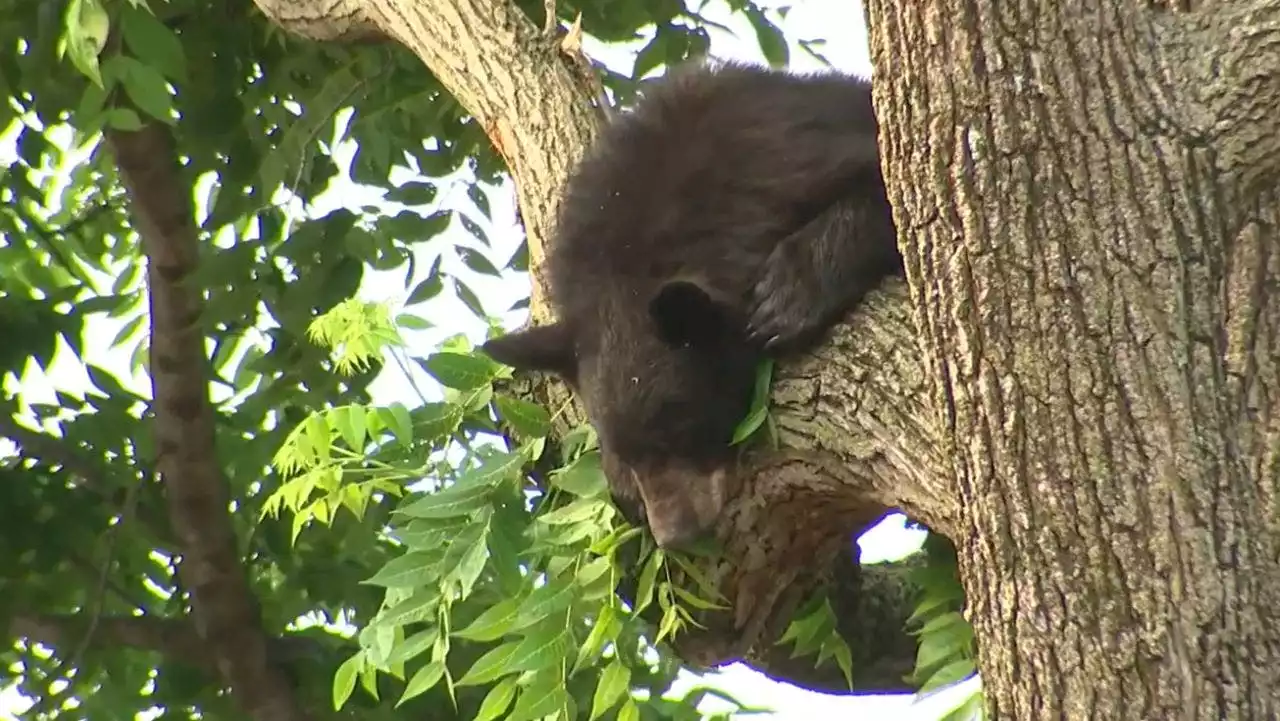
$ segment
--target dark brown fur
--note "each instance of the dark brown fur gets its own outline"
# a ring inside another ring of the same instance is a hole
[[[902,271],[878,159],[877,134],[868,81],[834,73],[798,75],[738,64],[687,66],[648,86],[636,108],[609,125],[575,170],[566,187],[557,230],[546,264],[557,322],[496,338],[484,347],[492,357],[513,367],[557,372],[576,388],[599,435],[604,465],[615,499],[636,520],[641,502],[654,538],[667,547],[693,540],[717,519],[733,480],[731,434],[748,409],[755,370],[765,354],[782,354],[810,346],[886,276]]]

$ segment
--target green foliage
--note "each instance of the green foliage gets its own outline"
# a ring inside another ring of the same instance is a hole
[[[836,663],[852,688],[852,653],[847,643],[836,631],[837,619],[829,600],[821,594],[815,594],[805,606],[797,611],[794,618],[777,642],[778,645],[793,644],[792,658],[800,656],[816,655],[815,665],[821,665],[830,659]]]
[[[958,576],[958,565],[954,547],[945,539],[930,532],[922,549],[930,562],[914,570],[912,579],[920,591],[920,599],[908,623],[916,628],[913,632],[920,638],[915,669],[910,680],[925,694],[946,687],[973,676],[976,672],[976,645],[972,627],[962,615],[964,596]],[[975,718],[974,714],[982,712],[981,690],[975,690],[944,717],[945,721],[963,721]]]
[[[420,364],[445,388],[445,400],[408,410],[402,405],[337,407],[314,412],[291,432],[273,462],[288,477],[263,505],[263,514],[293,513],[295,534],[314,520],[329,525],[343,509],[357,519],[382,495],[400,498],[387,533],[399,552],[364,582],[386,590],[381,608],[359,632],[360,649],[334,675],[333,702],[342,707],[354,691],[357,678],[370,690],[379,671],[403,682],[399,704],[441,685],[454,705],[458,688],[488,687],[481,707],[494,718],[528,719],[559,711],[564,719],[591,708],[591,718],[657,714],[657,718],[682,717],[688,709],[661,699],[672,681],[669,656],[653,661],[655,646],[695,620],[690,609],[722,608],[712,584],[689,558],[667,555],[618,518],[609,498],[592,432],[579,428],[555,459],[544,457],[554,419],[541,407],[502,394],[494,385],[511,371],[472,351],[464,337],[455,337]],[[349,302],[314,320],[312,336],[329,340],[357,368],[402,342],[383,325],[389,313]],[[524,440],[513,451],[473,440],[476,431],[491,431],[503,423]],[[634,596],[628,604],[615,591],[630,572],[628,550],[642,557]],[[451,652],[457,642],[480,646],[467,655],[469,665],[454,662]],[[660,620],[653,630],[645,612],[656,603]]]
[[[768,411],[774,360],[766,357],[761,363],[757,370],[751,403],[747,414],[735,429],[732,439],[732,444],[739,444],[751,437],[763,426],[769,427],[772,423]],[[771,432],[770,441],[776,440]]]

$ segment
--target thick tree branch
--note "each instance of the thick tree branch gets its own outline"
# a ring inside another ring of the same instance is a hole
[[[849,540],[881,520],[891,509],[900,509],[945,535],[954,529],[958,512],[954,496],[943,483],[946,460],[939,455],[938,433],[930,421],[928,388],[920,362],[904,284],[895,281],[869,296],[862,308],[815,353],[780,366],[771,401],[783,451],[759,451],[744,470],[747,480],[726,509],[716,534],[725,542],[725,555],[709,573],[732,604],[732,615],[707,615],[702,619],[707,631],[690,631],[679,645],[683,657],[696,664],[713,665],[739,659],[767,659],[769,647],[783,630],[796,605],[810,594]],[[855,605],[883,621],[907,618],[912,596],[904,578],[889,572],[892,584],[876,579],[876,594]],[[872,669],[887,664],[896,670],[913,645],[895,636],[884,649],[862,649]],[[850,645],[866,640],[865,627],[854,626]]]
[[[296,699],[293,687],[281,669],[271,662],[257,604],[240,561],[236,538],[229,518],[230,496],[216,453],[213,412],[208,393],[209,365],[198,320],[201,307],[199,291],[191,281],[198,262],[198,238],[190,197],[184,192],[172,137],[165,126],[153,123],[136,132],[109,132],[107,138],[130,198],[133,221],[147,256],[151,324],[150,371],[153,387],[157,468],[165,485],[171,520],[182,556],[178,573],[191,598],[191,616],[200,640],[246,715],[261,721],[299,721],[309,718]]]
[[[1216,165],[1220,171],[1239,176],[1245,186],[1257,189],[1260,182],[1273,187],[1280,172],[1280,3],[1275,0],[1251,0],[1237,3],[1207,3],[1190,16],[1161,17],[1158,26],[1169,31],[1165,38],[1169,46],[1185,48],[1187,55],[1176,58],[1176,67],[1191,69],[1184,111],[1202,121],[1191,126],[1217,152]]]

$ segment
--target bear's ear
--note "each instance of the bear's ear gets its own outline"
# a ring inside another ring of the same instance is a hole
[[[673,346],[697,346],[720,341],[731,332],[731,314],[728,307],[714,298],[702,287],[696,283],[684,280],[678,280],[665,283],[650,301],[649,312],[663,341]]]
[[[493,339],[482,345],[482,350],[494,360],[520,370],[551,371],[571,381],[576,374],[577,366],[573,335],[565,323],[557,322],[548,325],[534,326]]]

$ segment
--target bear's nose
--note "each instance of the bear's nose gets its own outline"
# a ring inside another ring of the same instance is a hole
[[[676,550],[699,540],[715,525],[726,502],[726,470],[720,469],[707,473],[686,469],[668,468],[656,473],[637,476],[637,485],[640,490],[650,531],[659,546],[667,550]]]

